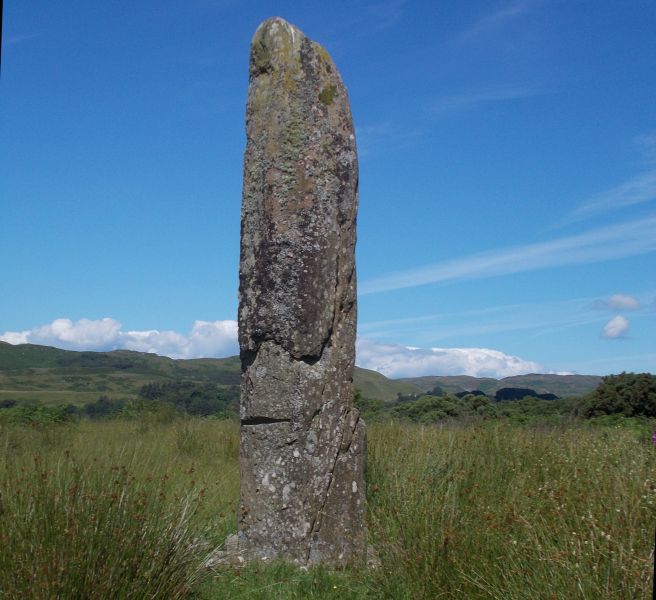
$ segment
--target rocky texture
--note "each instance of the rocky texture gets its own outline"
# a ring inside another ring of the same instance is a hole
[[[268,19],[258,28],[252,41],[247,109],[247,146],[245,154],[240,269],[239,338],[242,367],[241,392],[241,477],[238,544],[240,553],[267,559],[280,558],[302,564],[342,565],[366,555],[364,474],[366,451],[365,425],[352,405],[356,317],[355,236],[358,178],[356,148],[347,92],[328,53],[293,26],[279,18]]]

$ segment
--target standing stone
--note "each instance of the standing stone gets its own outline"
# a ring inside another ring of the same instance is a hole
[[[328,52],[282,18],[271,18],[259,26],[252,41],[247,109],[247,142],[244,171],[240,271],[239,338],[242,367],[241,386],[241,475],[238,546],[241,553],[265,559],[279,558],[301,564],[341,565],[364,557],[366,549],[364,468],[366,456],[365,424],[352,404],[356,322],[355,231],[358,188],[358,173],[355,140],[347,92]]]

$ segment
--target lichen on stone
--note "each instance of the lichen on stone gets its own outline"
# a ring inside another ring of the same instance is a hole
[[[337,92],[336,86],[331,84],[324,87],[319,94],[318,98],[323,104],[327,106],[332,104]]]

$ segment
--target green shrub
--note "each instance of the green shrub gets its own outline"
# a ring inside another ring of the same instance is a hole
[[[583,410],[583,414],[588,417],[604,415],[620,414],[628,417],[635,416],[656,417],[656,376],[649,373],[622,373],[604,377],[601,384],[589,396]]]

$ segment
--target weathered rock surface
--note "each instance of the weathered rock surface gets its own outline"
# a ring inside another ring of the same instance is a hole
[[[327,51],[281,18],[271,18],[260,26],[252,39],[247,110],[247,146],[245,154],[240,269],[239,338],[242,367],[241,394],[241,477],[238,544],[240,553],[265,559],[280,558],[302,564],[342,565],[366,555],[364,468],[366,455],[365,425],[352,405],[356,306],[355,248],[358,177],[356,147],[347,92]]]

